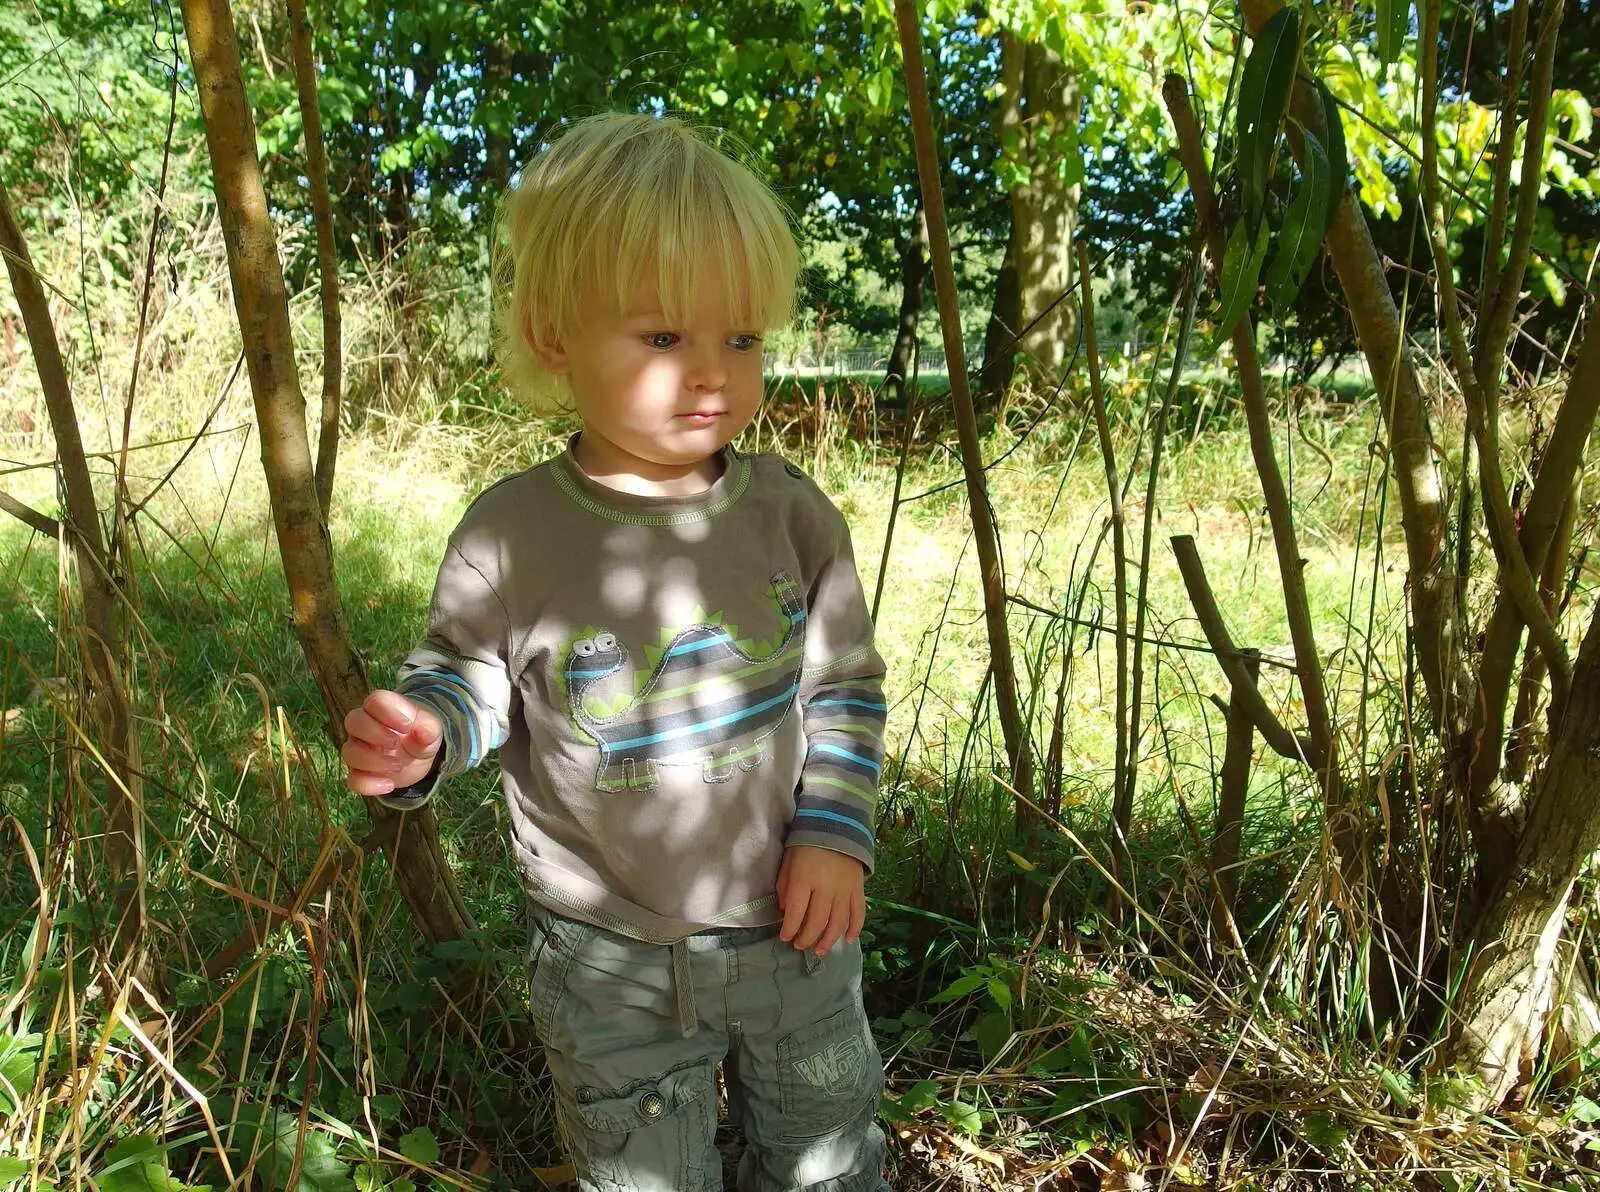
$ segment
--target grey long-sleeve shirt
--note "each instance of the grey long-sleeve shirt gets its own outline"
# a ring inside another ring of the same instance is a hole
[[[554,910],[648,942],[669,943],[710,926],[750,926],[777,921],[774,885],[785,846],[805,844],[836,850],[872,866],[874,809],[883,753],[883,674],[844,519],[804,473],[774,455],[744,455],[728,448],[722,477],[705,493],[684,497],[644,497],[616,492],[587,478],[569,452],[487,489],[454,531],[434,589],[426,640],[402,665],[399,691],[440,715],[445,744],[430,780],[382,800],[400,809],[420,806],[440,780],[476,764],[499,745],[514,853],[530,895]]]

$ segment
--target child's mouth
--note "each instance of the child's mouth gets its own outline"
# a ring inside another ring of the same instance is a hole
[[[703,410],[675,415],[677,420],[682,421],[691,426],[709,426],[722,416],[722,412],[715,410]]]

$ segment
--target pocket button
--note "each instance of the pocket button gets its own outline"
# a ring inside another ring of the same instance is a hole
[[[652,1120],[660,1117],[665,1109],[665,1102],[662,1096],[656,1092],[649,1092],[642,1097],[639,1104],[639,1110],[642,1116]]]

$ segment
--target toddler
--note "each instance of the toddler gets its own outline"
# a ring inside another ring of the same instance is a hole
[[[721,1187],[715,1071],[723,1063],[731,1115],[749,1142],[737,1178],[744,1192],[882,1190],[883,1137],[874,1120],[884,1074],[862,1005],[860,946],[885,716],[882,671],[844,520],[813,482],[785,460],[732,447],[762,400],[762,334],[790,317],[799,253],[785,214],[758,178],[679,120],[607,114],[578,122],[534,158],[505,204],[507,296],[497,345],[508,380],[541,411],[573,410],[583,426],[557,458],[490,486],[451,534],[431,603],[426,639],[402,664],[397,691],[374,691],[346,720],[349,788],[402,810],[421,806],[440,782],[500,750],[513,853],[534,910],[530,962],[533,1018],[553,1074],[559,1125],[583,1189],[688,1192]]]

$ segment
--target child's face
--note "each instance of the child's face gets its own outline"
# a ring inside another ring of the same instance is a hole
[[[716,478],[705,471],[707,462],[749,425],[762,397],[762,350],[758,329],[732,324],[720,284],[710,284],[681,321],[671,322],[664,316],[654,283],[639,285],[621,312],[600,301],[585,303],[580,324],[562,343],[538,349],[548,369],[568,377],[585,431],[580,444],[580,461],[591,473],[630,476],[649,483]]]

